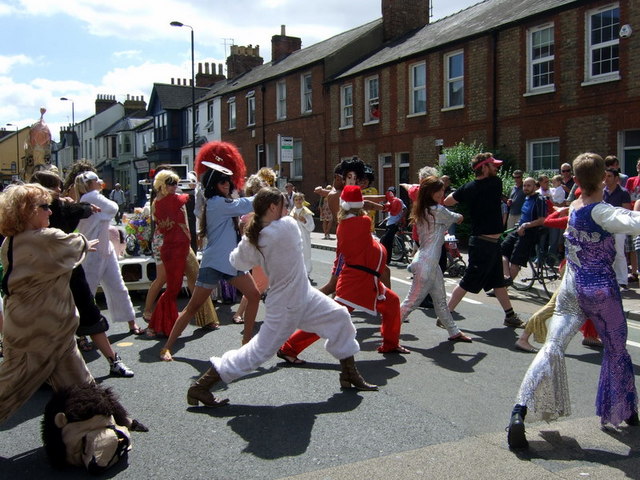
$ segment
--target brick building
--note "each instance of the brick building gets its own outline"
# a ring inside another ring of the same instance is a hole
[[[376,167],[380,188],[414,179],[419,168],[427,164],[436,164],[443,148],[461,141],[481,143],[513,160],[518,167],[528,170],[554,169],[584,151],[594,151],[603,155],[617,154],[626,173],[634,176],[636,162],[640,155],[640,42],[639,32],[628,34],[628,25],[640,25],[640,4],[631,0],[610,1],[540,0],[487,0],[448,17],[409,32],[402,39],[390,42],[328,83],[327,156],[333,159],[358,155]],[[402,0],[394,3],[410,6],[416,2]]]

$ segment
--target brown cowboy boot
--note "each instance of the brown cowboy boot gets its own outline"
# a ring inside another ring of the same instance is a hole
[[[353,356],[340,360],[342,370],[340,376],[340,383],[342,388],[351,388],[352,386],[358,390],[371,391],[378,391],[378,386],[366,382],[359,373],[355,364],[355,361]]]
[[[211,366],[204,375],[197,380],[189,389],[187,393],[187,401],[189,405],[198,406],[200,401],[204,405],[210,407],[217,407],[226,405],[229,401],[228,399],[218,399],[209,391],[212,386],[221,380],[221,379],[217,371]]]

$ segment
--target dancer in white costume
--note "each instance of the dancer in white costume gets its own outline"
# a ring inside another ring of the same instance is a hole
[[[377,386],[369,384],[358,373],[353,356],[359,351],[355,328],[346,309],[311,286],[307,279],[302,252],[302,244],[297,222],[286,214],[284,197],[276,188],[265,188],[256,195],[253,203],[255,215],[245,230],[245,234],[237,248],[230,255],[231,265],[240,270],[247,270],[258,264],[263,268],[269,280],[270,290],[265,302],[266,314],[259,333],[240,349],[227,351],[222,357],[214,357],[210,359],[212,366],[188,391],[187,400],[190,405],[221,406],[229,401],[214,398],[209,389],[220,380],[228,383],[250,373],[274,355],[287,338],[297,329],[303,329],[327,339],[325,345],[326,350],[341,362],[340,384],[344,387],[354,387],[360,390],[377,390]]]
[[[100,193],[102,188],[102,181],[95,172],[87,171],[77,176],[75,183],[77,197],[83,196],[79,200],[99,207],[100,211],[95,213],[88,218],[80,220],[77,230],[88,238],[99,240],[96,251],[88,256],[83,265],[87,282],[94,297],[99,283],[102,287],[112,321],[127,321],[131,329],[136,329],[135,314],[129,294],[122,277],[115,251],[109,239],[109,226],[118,210],[118,206],[116,202],[110,200]]]

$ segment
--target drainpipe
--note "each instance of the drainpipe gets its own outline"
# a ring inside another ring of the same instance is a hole
[[[498,38],[498,30],[493,30],[491,34],[492,44],[492,118],[491,116],[492,125],[491,138],[492,148],[496,148],[498,140],[498,106],[497,102],[498,88],[498,78],[496,73],[498,68],[498,54],[497,50]]]
[[[266,119],[265,110],[265,98],[266,88],[264,84],[261,84],[261,92],[262,114],[262,138],[263,150],[262,154],[264,159],[264,165],[267,166],[267,161],[266,138],[266,132],[265,117]],[[260,164],[260,159],[258,159],[258,167]]]

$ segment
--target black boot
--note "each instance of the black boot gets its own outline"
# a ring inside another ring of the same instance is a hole
[[[528,448],[528,442],[526,438],[524,421],[527,411],[527,407],[522,405],[516,405],[513,409],[509,425],[507,428],[508,436],[507,435],[508,444],[510,449],[524,449]]]
[[[640,420],[637,412],[634,412],[629,418],[625,420],[628,426],[640,426]]]

